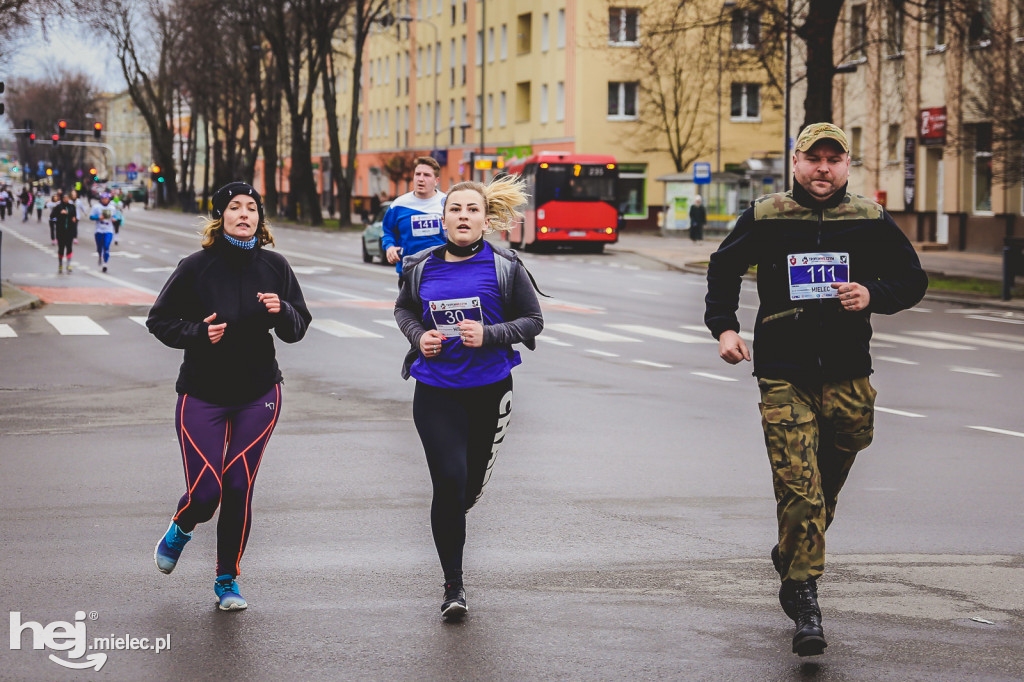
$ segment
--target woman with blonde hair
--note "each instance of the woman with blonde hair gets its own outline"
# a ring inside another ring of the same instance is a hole
[[[234,182],[219,189],[212,197],[212,216],[201,229],[201,250],[183,259],[165,284],[149,314],[146,327],[164,344],[185,351],[177,382],[176,426],[187,484],[168,529],[156,546],[154,558],[160,572],[171,574],[196,525],[210,520],[220,506],[217,530],[217,564],[214,588],[220,610],[239,610],[248,607],[236,584],[240,563],[252,525],[252,500],[255,480],[263,454],[280,414],[282,398],[281,376],[270,331],[287,344],[302,340],[311,319],[296,277],[283,255],[262,248],[274,244],[259,193],[246,183]]]
[[[431,529],[445,579],[441,612],[445,621],[460,621],[468,611],[463,583],[463,552],[466,536],[466,513],[478,500],[493,468],[494,458],[508,431],[512,397],[511,369],[522,362],[511,344],[522,343],[532,350],[544,323],[531,278],[515,252],[491,245],[482,238],[485,232],[508,229],[522,216],[516,209],[527,201],[521,179],[507,175],[486,185],[466,181],[452,186],[444,202],[443,220],[448,242],[404,258],[400,291],[395,307],[395,319],[411,345],[401,375],[416,378],[412,415],[424,448],[432,482]]]

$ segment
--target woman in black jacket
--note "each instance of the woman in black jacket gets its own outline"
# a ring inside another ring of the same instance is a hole
[[[154,551],[158,570],[170,574],[197,524],[210,520],[220,505],[215,593],[221,610],[238,610],[248,607],[235,581],[252,523],[251,502],[260,461],[281,411],[281,376],[270,331],[289,344],[302,339],[311,320],[298,283],[284,256],[262,248],[274,244],[258,191],[245,183],[235,182],[222,187],[212,196],[213,216],[202,228],[202,250],[182,259],[165,285],[150,312],[146,326],[164,345],[185,350],[177,382],[176,429],[182,453],[187,487],[168,529]]]

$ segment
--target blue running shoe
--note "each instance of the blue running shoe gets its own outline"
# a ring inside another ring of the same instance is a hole
[[[214,589],[219,600],[218,609],[227,611],[242,610],[247,608],[247,603],[243,597],[239,594],[239,588],[234,575],[226,574],[217,577]]]
[[[170,574],[175,567],[183,548],[192,537],[192,533],[184,533],[173,520],[167,531],[156,547],[154,557],[157,568],[163,573]]]

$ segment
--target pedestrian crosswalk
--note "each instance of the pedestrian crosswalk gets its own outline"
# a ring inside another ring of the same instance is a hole
[[[576,348],[595,357],[620,357],[626,348],[643,343],[667,343],[671,346],[706,345],[717,343],[700,324],[684,324],[657,326],[622,323],[593,323],[585,325],[556,319],[548,321],[538,341],[548,347],[569,349]],[[973,333],[955,333],[933,330],[914,330],[901,333],[875,332],[872,343],[877,348],[900,348],[907,357],[891,354],[878,354],[876,360],[911,366],[919,365],[933,351],[948,351],[956,353],[982,352],[987,355],[993,350],[1024,352],[1024,336],[980,330]],[[102,315],[99,320],[89,315],[71,315],[49,314],[44,316],[46,326],[31,322],[31,317],[16,318],[0,324],[0,341],[50,332],[66,337],[110,335],[118,320],[126,319],[145,330],[146,317],[137,315],[121,316]],[[369,319],[356,316],[343,320],[318,313],[311,325],[311,332],[338,339],[353,340],[396,338],[397,324],[392,317]],[[968,371],[957,365],[959,372],[991,376],[993,371],[980,368]],[[655,360],[646,360],[648,366],[661,367],[664,363],[665,355]],[[749,342],[753,340],[750,333],[743,331],[740,335]]]

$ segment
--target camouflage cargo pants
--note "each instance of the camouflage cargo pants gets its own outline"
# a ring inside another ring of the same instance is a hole
[[[804,580],[821,576],[824,570],[825,552],[825,531],[833,520],[838,496],[858,452],[868,446],[872,441],[875,391],[865,377],[854,380],[823,384],[820,388],[809,389],[780,380],[760,379],[762,425],[772,470],[776,500],[783,579]]]

